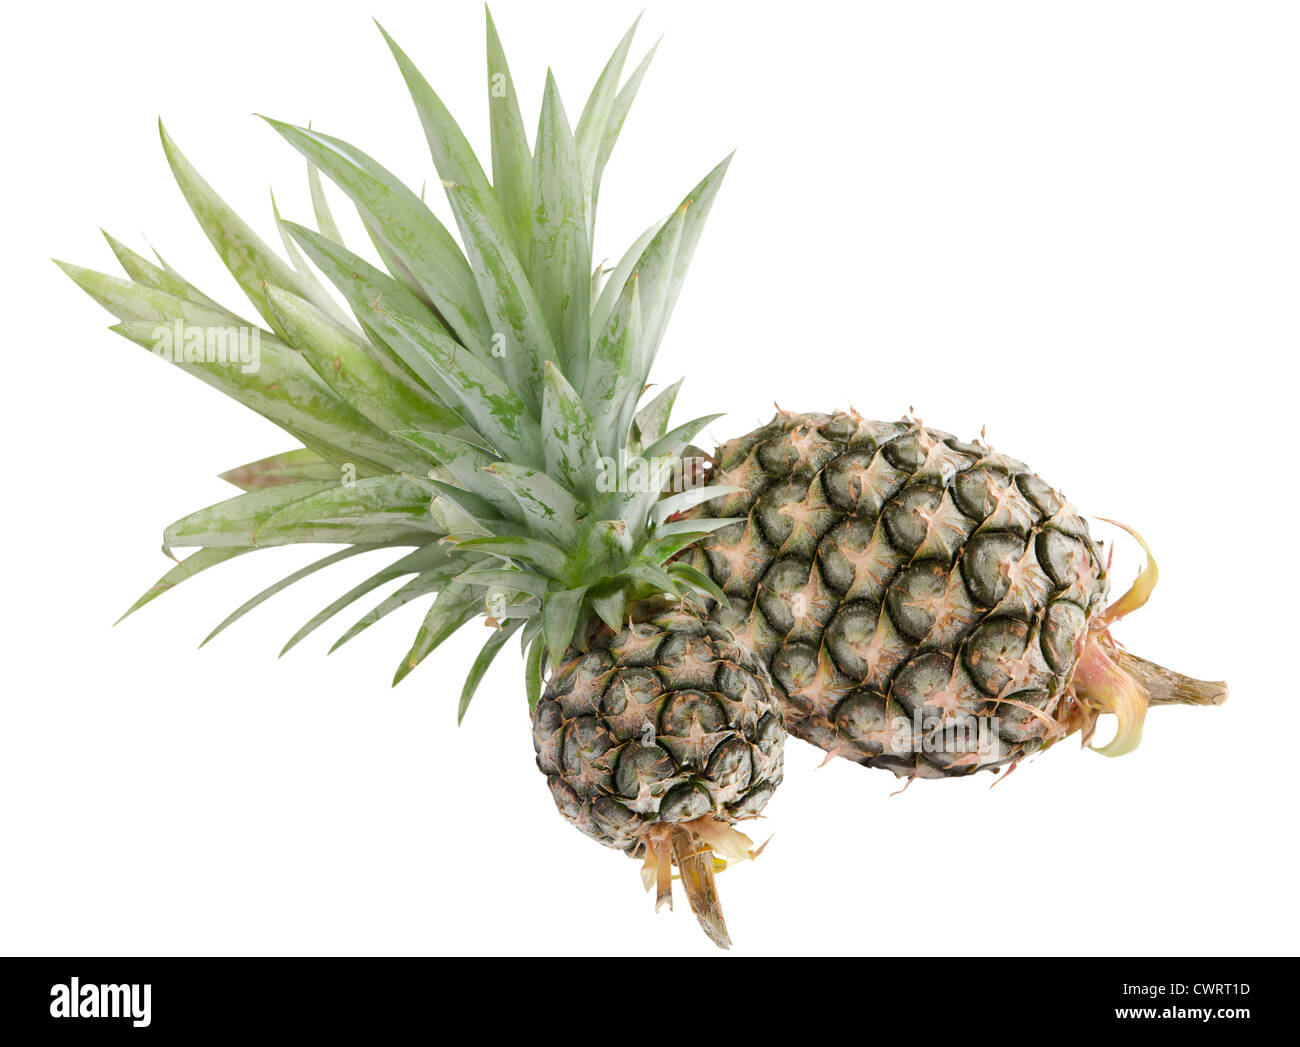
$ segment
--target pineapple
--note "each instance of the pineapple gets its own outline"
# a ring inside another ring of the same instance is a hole
[[[489,14],[487,29],[492,182],[451,116],[404,52],[385,35],[418,112],[459,233],[459,242],[417,195],[361,150],[318,131],[273,120],[268,124],[305,157],[317,228],[279,221],[287,261],[272,251],[210,188],[163,130],[163,147],[177,182],[211,242],[260,316],[257,326],[209,298],[160,260],[155,264],[109,238],[128,280],[64,264],[75,282],[119,319],[113,330],[228,394],[285,429],[298,446],[223,474],[243,493],[180,519],[165,530],[164,549],[194,548],[127,612],[215,564],[267,547],[306,542],[344,546],[254,596],[217,626],[216,634],[286,586],[355,554],[400,554],[303,625],[285,650],[388,581],[405,581],[342,635],[340,644],[409,601],[428,601],[426,617],[393,679],[398,683],[460,627],[479,619],[490,627],[459,698],[462,718],[486,669],[510,638],[520,641],[538,756],[561,814],[602,843],[643,859],[643,880],[669,903],[674,862],[701,925],[718,945],[729,944],[714,884],[715,865],[751,856],[751,843],[733,824],[758,815],[780,780],[784,728],[765,666],[700,613],[705,601],[724,596],[706,575],[674,557],[718,523],[673,519],[718,490],[671,490],[685,447],[715,415],[669,428],[676,385],[641,403],[651,365],[729,158],[709,172],[668,217],[652,225],[612,271],[592,267],[591,244],[601,175],[650,57],[620,85],[635,26],[620,41],[573,126],[548,74],[535,141],[530,146],[504,54]],[[322,172],[350,198],[388,271],[379,270],[344,246],[322,188]],[[348,310],[318,282],[317,270],[335,286]]]
[[[1153,559],[1128,594],[1107,608],[1108,566],[1077,511],[1027,466],[978,442],[967,444],[915,421],[871,422],[854,413],[797,414],[780,411],[770,424],[723,445],[713,456],[709,482],[735,489],[686,514],[734,521],[682,555],[723,589],[730,602],[715,605],[711,618],[760,656],[776,685],[787,730],[832,754],[909,777],[948,777],[1011,764],[1077,730],[1088,742],[1100,712],[1115,713],[1119,729],[1102,753],[1119,756],[1137,746],[1148,703],[1218,704],[1226,698],[1226,685],[1192,680],[1129,654],[1110,637],[1110,625],[1145,602],[1157,577]]]
[[[764,666],[721,627],[703,620],[697,611],[665,608],[615,631],[606,626],[595,640],[555,670],[533,718],[535,748],[560,812],[574,825],[603,844],[644,856],[645,885],[657,884],[659,902],[671,900],[671,868],[674,857],[689,885],[688,897],[707,934],[723,948],[730,944],[710,881],[711,849],[739,860],[749,856],[748,840],[728,828],[730,823],[758,815],[781,778],[784,735],[780,711]]]

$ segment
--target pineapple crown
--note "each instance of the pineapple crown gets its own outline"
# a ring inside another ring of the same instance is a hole
[[[514,632],[521,633],[530,703],[536,703],[545,670],[601,622],[620,628],[633,601],[702,593],[724,599],[710,579],[672,556],[725,521],[674,518],[706,498],[703,488],[663,496],[691,440],[715,415],[667,428],[679,382],[641,405],[650,368],[729,158],[710,171],[668,217],[649,227],[611,271],[592,266],[591,245],[601,176],[654,49],[620,86],[636,24],[622,38],[571,128],[552,75],[547,75],[535,143],[530,147],[506,59],[489,12],[486,21],[492,182],[453,118],[405,53],[384,33],[415,105],[460,236],[459,242],[418,196],[369,156],[338,138],[275,120],[267,122],[305,157],[316,229],[276,218],[288,263],[274,252],[211,190],[159,125],[164,151],[180,188],[207,236],[267,327],[251,327],[258,349],[255,368],[211,350],[214,342],[250,331],[248,322],[200,292],[159,257],[157,265],[107,237],[128,280],[59,263],[73,280],[121,321],[112,328],[277,423],[302,446],[223,473],[243,494],[184,517],[165,529],[164,548],[198,547],[134,603],[128,615],[189,576],[256,549],[312,541],[346,546],[258,593],[225,619],[208,639],[290,584],[355,554],[400,547],[404,555],[320,611],[290,639],[284,650],[387,581],[408,580],[344,633],[335,648],[397,608],[420,597],[435,597],[394,684],[463,625],[483,614],[494,628],[470,670],[459,704],[462,717],[487,666]],[[323,191],[322,172],[350,198],[387,272],[345,248]],[[307,259],[342,294],[347,310],[320,284]]]

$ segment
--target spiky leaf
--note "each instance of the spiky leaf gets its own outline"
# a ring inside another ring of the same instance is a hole
[[[573,136],[553,77],[548,73],[543,101],[534,162],[530,276],[566,377],[579,389],[583,384],[589,345],[590,276],[591,262],[584,177]]]
[[[530,250],[532,157],[517,95],[502,46],[490,13],[485,10],[487,33],[488,87],[492,153],[493,189],[511,230],[517,255],[521,260],[529,258]]]
[[[492,631],[472,665],[463,685],[457,712],[457,723],[461,723],[483,677],[490,665],[506,642],[523,625],[522,621],[514,620]]]
[[[429,208],[394,176],[366,154],[339,139],[315,131],[267,118],[271,126],[330,178],[366,212],[465,345],[484,346],[490,343],[491,327],[479,301],[474,276],[458,244]]]
[[[308,291],[295,271],[275,254],[265,243],[216,193],[182,154],[160,121],[159,132],[165,154],[178,185],[212,245],[254,306],[272,324],[262,291],[265,283],[292,290],[307,298]]]
[[[544,440],[547,472],[561,480],[570,490],[584,498],[594,497],[592,464],[598,453],[595,424],[581,398],[555,366],[548,363],[546,368],[543,400],[541,429]]]

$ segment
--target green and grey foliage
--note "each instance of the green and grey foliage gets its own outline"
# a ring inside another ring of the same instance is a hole
[[[592,271],[592,241],[601,176],[652,55],[623,79],[635,24],[607,62],[573,126],[548,72],[537,131],[530,143],[500,39],[487,16],[490,176],[432,87],[400,47],[381,29],[410,93],[455,222],[449,230],[418,195],[362,150],[318,130],[271,119],[266,122],[306,159],[315,228],[275,217],[287,262],[223,201],[159,126],[167,162],[203,231],[253,306],[260,354],[255,370],[172,354],[171,361],[285,429],[298,446],[222,474],[243,493],[185,517],[165,529],[164,549],[195,547],[129,609],[128,615],[183,580],[231,558],[265,547],[311,542],[346,546],[256,594],[217,626],[210,638],[288,585],[355,554],[393,550],[401,555],[304,624],[284,650],[378,586],[403,577],[406,582],[345,632],[340,643],[409,601],[431,600],[417,637],[395,673],[399,681],[463,624],[487,616],[494,628],[469,674],[458,710],[462,716],[484,671],[509,637],[519,633],[525,652],[530,703],[536,703],[547,664],[559,665],[569,644],[605,624],[617,632],[635,602],[658,596],[722,595],[704,574],[670,559],[722,521],[685,524],[670,517],[692,500],[659,501],[662,486],[707,418],[669,430],[676,385],[640,405],[654,357],[729,158],[713,169],[609,271]],[[156,348],[160,327],[249,329],[249,321],[213,301],[160,260],[156,265],[109,237],[126,279],[60,263],[76,283],[117,318],[114,330],[144,348]],[[377,268],[344,245],[323,190],[323,174],[354,204],[384,268]],[[641,486],[610,482],[607,464],[640,456],[651,464]]]

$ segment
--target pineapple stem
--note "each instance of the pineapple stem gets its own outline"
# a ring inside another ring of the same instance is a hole
[[[661,835],[650,842],[654,854],[656,878],[656,898],[655,907],[656,913],[665,903],[671,912],[673,907],[672,896],[672,862],[670,846],[667,838]]]
[[[726,949],[731,947],[718,895],[714,873],[714,856],[711,848],[696,841],[693,834],[681,825],[674,825],[671,830],[670,839],[673,853],[690,906],[706,935],[719,947]]]
[[[1146,691],[1151,705],[1163,705],[1178,704],[1203,706],[1224,704],[1228,695],[1228,685],[1222,681],[1204,681],[1184,675],[1132,654],[1118,646],[1113,653],[1114,659],[1120,668],[1136,679]]]
[[[1125,651],[1109,636],[1109,626],[1145,605],[1157,583],[1160,574],[1150,547],[1137,531],[1115,520],[1104,520],[1127,531],[1143,549],[1147,563],[1132,586],[1122,597],[1103,611],[1094,624],[1075,669],[1071,687],[1079,709],[1084,743],[1090,740],[1098,713],[1114,713],[1119,725],[1112,741],[1096,751],[1111,757],[1131,752],[1139,743],[1147,708],[1154,704],[1220,705],[1227,699],[1227,683],[1198,680],[1170,670]]]
[[[1090,739],[1097,713],[1113,713],[1118,719],[1118,728],[1112,742],[1096,750],[1107,757],[1128,754],[1139,745],[1147,708],[1153,704],[1220,705],[1227,699],[1227,683],[1197,680],[1133,655],[1118,646],[1104,630],[1090,635],[1076,667],[1072,684],[1074,695],[1085,713],[1084,742]]]

